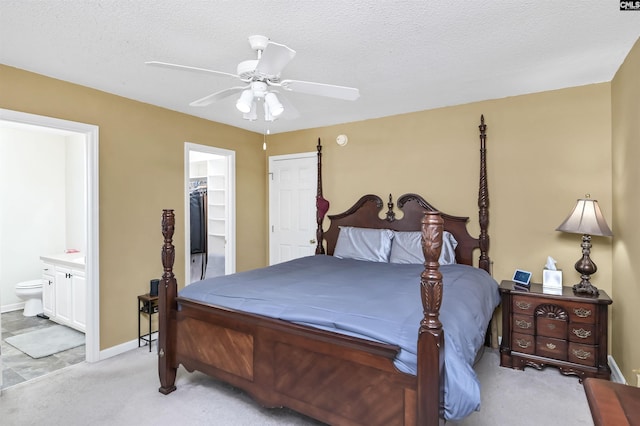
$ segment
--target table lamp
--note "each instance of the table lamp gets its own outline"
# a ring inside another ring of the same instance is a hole
[[[608,226],[600,209],[596,199],[592,199],[588,194],[582,199],[578,199],[576,205],[569,215],[555,230],[570,233],[582,234],[582,257],[575,264],[575,268],[581,275],[581,282],[573,286],[574,293],[593,296],[597,296],[599,292],[597,288],[590,283],[590,276],[598,270],[595,264],[590,258],[591,240],[591,235],[602,236],[612,236],[612,231]]]

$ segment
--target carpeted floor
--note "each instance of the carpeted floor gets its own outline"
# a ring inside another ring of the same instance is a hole
[[[94,364],[82,363],[24,383],[5,389],[0,397],[0,423],[4,426],[47,425],[176,425],[222,425],[226,426],[287,425],[322,425],[316,421],[286,409],[264,409],[240,391],[211,379],[201,373],[187,373],[181,367],[177,380],[177,391],[165,396],[158,392],[156,354],[141,348]],[[563,376],[554,368],[538,371],[528,367],[524,372],[499,367],[499,355],[497,350],[488,350],[476,367],[482,386],[482,409],[463,421],[446,423],[451,425],[500,426],[562,425],[566,426],[593,425],[583,388],[577,378]]]

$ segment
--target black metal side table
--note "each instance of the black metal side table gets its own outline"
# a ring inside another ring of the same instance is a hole
[[[149,352],[151,352],[151,343],[157,339],[152,339],[153,332],[152,329],[152,315],[158,313],[158,296],[153,296],[147,293],[143,295],[138,295],[138,347],[143,346],[142,342],[145,342],[144,345],[149,345]],[[148,332],[142,335],[141,326],[141,318],[143,314],[146,314],[148,319]]]

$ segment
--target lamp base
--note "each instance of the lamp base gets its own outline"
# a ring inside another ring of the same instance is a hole
[[[582,258],[577,261],[575,265],[575,270],[581,274],[581,282],[572,287],[575,294],[588,296],[598,296],[599,292],[597,288],[590,283],[590,276],[597,271],[597,267],[594,262],[590,259],[591,237],[590,235],[584,234],[582,238]]]
[[[579,295],[598,296],[599,294],[599,290],[588,281],[582,281],[582,282],[574,285],[573,288],[574,293],[578,294]]]

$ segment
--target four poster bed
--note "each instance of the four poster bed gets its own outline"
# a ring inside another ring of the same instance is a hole
[[[325,233],[321,222],[329,204],[322,198],[321,173],[321,147],[318,143],[318,246],[315,255],[259,269],[193,283],[178,292],[172,268],[175,254],[173,245],[174,211],[164,210],[162,220],[164,273],[159,292],[159,339],[158,343],[160,392],[167,394],[175,390],[176,370],[181,363],[188,371],[197,370],[244,390],[265,407],[285,406],[327,423],[341,425],[436,425],[444,419],[462,418],[479,407],[479,386],[473,368],[474,359],[482,347],[490,318],[499,301],[497,284],[489,275],[488,197],[485,148],[486,127],[481,116],[480,133],[480,184],[478,201],[481,232],[478,238],[471,237],[466,226],[468,219],[439,212],[418,194],[405,194],[396,202],[403,215],[397,220],[390,195],[385,218],[379,216],[384,201],[374,195],[364,195],[346,212],[328,216],[332,223]],[[473,267],[472,252],[479,248],[478,267]]]

